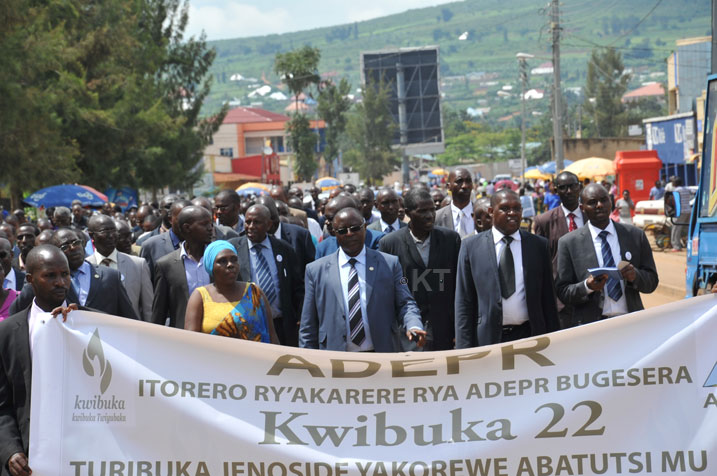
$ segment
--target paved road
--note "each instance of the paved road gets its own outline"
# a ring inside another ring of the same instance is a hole
[[[685,294],[685,279],[686,253],[684,250],[680,252],[664,252],[657,249],[653,249],[653,253],[655,260],[660,283],[657,289],[654,293],[641,295],[645,307],[649,308],[676,301],[684,298]]]

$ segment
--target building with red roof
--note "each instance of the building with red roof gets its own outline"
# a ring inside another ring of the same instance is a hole
[[[656,98],[664,102],[665,96],[665,89],[660,83],[654,82],[656,83],[650,83],[627,93],[622,96],[622,102],[625,103],[635,101],[646,98]]]

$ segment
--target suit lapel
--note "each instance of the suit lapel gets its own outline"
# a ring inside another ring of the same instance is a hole
[[[284,257],[277,251],[278,243],[277,245],[277,240],[274,236],[269,236],[275,263],[277,270],[277,277],[280,285],[279,294],[281,295],[284,289],[287,289],[287,286],[285,285],[285,281],[287,274],[285,267]]]
[[[395,233],[401,233],[403,240],[411,258],[416,266],[421,269],[425,268],[425,264],[424,264],[413,238],[410,233],[408,229],[404,230],[400,230]],[[431,242],[430,247],[431,251],[430,256],[433,256],[433,251],[434,243],[433,234],[431,234]]]
[[[555,230],[553,233],[554,236],[560,237],[568,233],[568,227],[566,223],[566,217],[561,205],[555,209],[557,210],[553,215],[554,222],[553,225],[553,230]]]
[[[614,223],[618,240],[618,243],[620,247],[620,259],[626,261],[631,262],[632,258],[632,241],[628,231],[624,227],[618,223]],[[630,255],[628,260],[627,254]]]
[[[91,270],[90,273],[90,286],[85,304],[86,306],[91,307],[96,307],[91,305],[92,300],[99,291],[101,286],[98,271],[93,265],[90,265]]]
[[[29,395],[31,388],[32,372],[30,348],[30,339],[28,322],[28,318],[31,306],[22,316],[15,329],[15,334],[14,341],[17,345],[16,350],[18,359],[18,363],[22,366],[23,375],[26,387]]]
[[[366,265],[365,269],[366,287],[366,304],[368,310],[368,303],[370,303],[372,293],[375,282],[377,271],[378,264],[378,260],[376,254],[371,252],[367,248],[366,253]]]
[[[344,298],[338,263],[338,251],[337,251],[330,255],[332,259],[328,259],[326,265],[326,275],[328,278],[328,283],[333,283],[333,287],[336,295],[337,302],[340,304],[339,309],[344,310]]]
[[[249,251],[248,240],[245,236],[239,238],[237,244],[239,245],[237,250],[240,268],[240,278],[246,282],[250,282],[252,274],[251,269],[251,263],[249,255]]]
[[[586,223],[583,227],[578,229],[575,233],[581,233],[583,242],[586,248],[585,253],[586,253],[585,258],[588,262],[587,264],[587,268],[595,268],[599,267],[599,263],[592,236],[589,227]]]
[[[188,282],[187,284],[186,273],[181,255],[181,253],[177,253],[175,256],[175,263],[174,265],[176,273],[181,273],[181,279],[177,279],[177,282],[180,283],[180,287],[184,295],[185,303],[189,297]],[[179,278],[179,276],[176,277]]]

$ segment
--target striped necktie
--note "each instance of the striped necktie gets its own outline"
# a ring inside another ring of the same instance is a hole
[[[601,249],[603,261],[603,266],[613,268],[616,266],[612,253],[612,251],[607,239],[609,232],[603,230],[598,235],[601,239]],[[622,289],[619,280],[612,278],[608,278],[606,285],[608,296],[616,302],[622,297]]]
[[[268,300],[272,305],[276,305],[277,294],[269,266],[262,252],[264,248],[264,244],[256,244],[252,247],[252,251],[255,255],[257,266],[255,272],[259,286],[264,293]]]
[[[349,272],[348,295],[349,319],[350,336],[351,340],[355,345],[360,346],[365,342],[365,331],[362,316],[360,290],[358,275],[355,265],[357,261],[354,257],[348,260],[351,267]]]

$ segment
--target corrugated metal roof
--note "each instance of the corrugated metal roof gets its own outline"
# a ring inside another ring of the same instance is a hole
[[[250,107],[237,107],[228,111],[228,112],[223,122],[225,124],[254,123],[273,122],[283,122],[291,120],[288,116],[271,112],[263,109]]]

